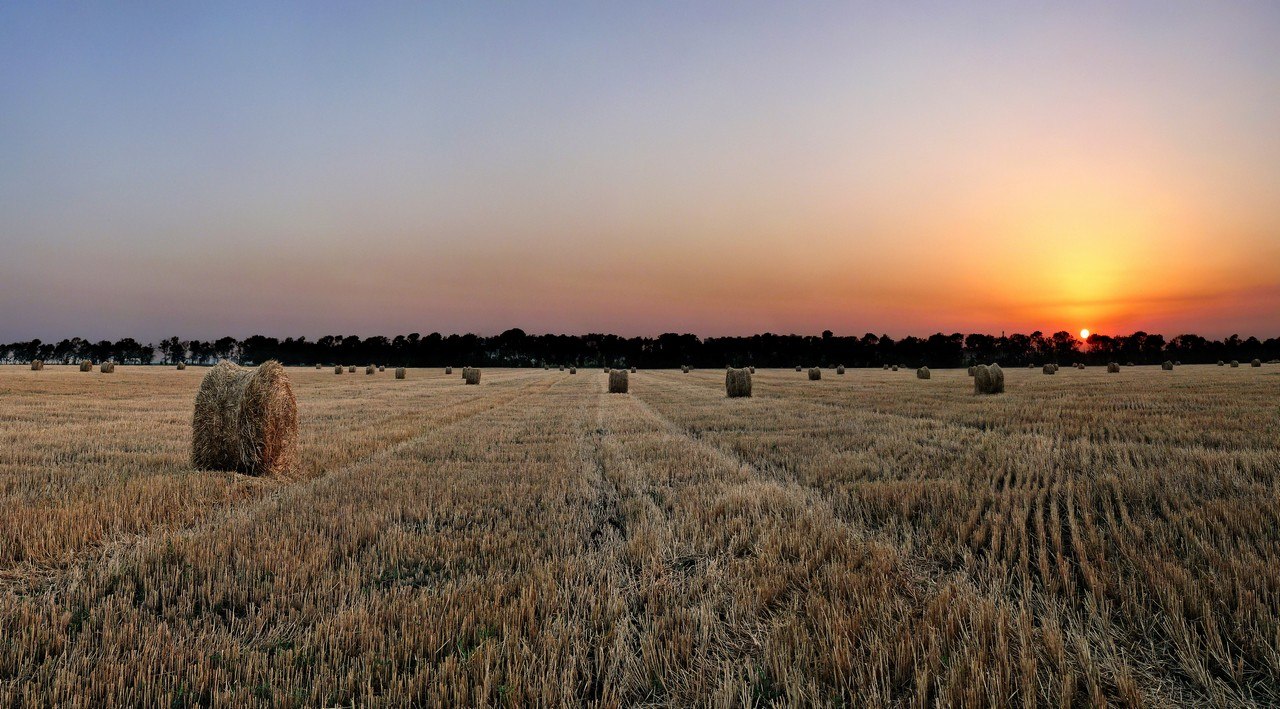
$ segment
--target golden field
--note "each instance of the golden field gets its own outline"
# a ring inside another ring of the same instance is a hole
[[[301,424],[298,479],[262,479],[189,467],[192,405],[203,368],[120,367],[113,375],[53,366],[0,368],[0,706],[333,706],[784,705],[890,706],[1273,705],[1280,703],[1280,368],[1156,367],[1006,371],[1007,394],[978,398],[964,370],[936,370],[924,381],[911,370],[825,370],[819,382],[789,370],[759,370],[750,399],[725,399],[723,370],[644,371],[631,375],[629,395],[609,395],[603,371],[484,370],[480,387],[438,370],[409,370],[407,379],[290,368]]]

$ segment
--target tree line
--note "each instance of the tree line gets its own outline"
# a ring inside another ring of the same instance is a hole
[[[624,337],[608,334],[566,335],[530,335],[512,328],[496,336],[421,334],[367,337],[331,335],[312,340],[302,337],[281,339],[256,335],[244,339],[188,340],[172,337],[146,345],[130,337],[113,342],[72,338],[49,344],[38,340],[0,345],[0,361],[23,363],[38,359],[51,363],[115,361],[124,364],[211,364],[223,359],[250,365],[273,359],[289,366],[324,364],[379,364],[414,367],[457,365],[520,367],[549,365],[602,366],[635,366],[647,368],[747,366],[774,367],[845,365],[855,367],[893,365],[942,368],[994,362],[1008,367],[1047,363],[1100,365],[1111,361],[1149,365],[1169,359],[1189,363],[1280,358],[1280,338],[1259,339],[1234,335],[1218,341],[1187,333],[1171,338],[1139,331],[1126,336],[1091,335],[1083,341],[1068,332],[999,335],[936,333],[925,338],[909,336],[896,340],[887,335],[837,336],[828,330],[819,335],[781,335],[769,333],[749,336],[700,338],[692,334],[667,333],[654,337]]]

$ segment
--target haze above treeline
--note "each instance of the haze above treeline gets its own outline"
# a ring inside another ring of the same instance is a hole
[[[954,333],[896,339],[885,335],[839,336],[828,330],[818,335],[764,335],[700,338],[695,335],[668,333],[653,337],[623,337],[606,334],[568,335],[530,335],[515,327],[496,336],[421,334],[367,337],[330,335],[315,340],[254,335],[240,340],[229,336],[211,340],[184,340],[175,336],[147,344],[129,337],[113,342],[71,338],[48,343],[37,340],[0,344],[0,362],[23,363],[38,359],[50,363],[114,361],[129,364],[210,364],[223,359],[251,365],[274,359],[286,365],[381,364],[407,366],[630,366],[665,368],[681,366],[712,367],[749,364],[761,367],[923,365],[933,367],[955,367],[978,363],[1022,365],[1046,362],[1100,364],[1112,361],[1149,364],[1171,359],[1185,363],[1280,358],[1280,339],[1232,336],[1217,341],[1187,333],[1170,338],[1141,331],[1121,336],[1094,334],[1083,340],[1068,332],[999,335]]]

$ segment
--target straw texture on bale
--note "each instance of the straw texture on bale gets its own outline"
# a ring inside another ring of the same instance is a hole
[[[752,378],[750,369],[738,368],[730,368],[726,373],[726,390],[728,398],[752,397]]]
[[[176,364],[176,369],[182,371],[180,370],[185,370],[187,365],[183,362],[180,362]]]
[[[1235,368],[1239,366],[1239,362],[1236,360],[1232,360],[1230,364],[1230,367]]]
[[[1053,364],[1047,364],[1043,366],[1042,370],[1044,374],[1049,375],[1055,374],[1057,370],[1055,368]]]
[[[927,380],[931,378],[931,372],[925,365],[917,369],[916,374],[918,379],[923,379]]]
[[[996,364],[990,365],[978,365],[975,370],[974,381],[974,394],[996,394],[1004,392],[1004,375],[1002,369]]]
[[[1173,370],[1174,366],[1173,362],[1169,361],[1162,362],[1162,370],[1169,371]]]
[[[1258,359],[1253,359],[1251,362],[1251,367],[1260,367],[1262,366],[1262,362]]]
[[[628,371],[624,370],[610,370],[608,377],[608,393],[615,393],[624,394],[628,393],[629,383]]]
[[[284,368],[273,359],[252,370],[224,361],[212,368],[205,376],[196,397],[192,425],[192,466],[200,469],[233,470],[252,475],[283,476],[292,471],[296,463],[298,446],[298,422],[296,401]]]
[[[481,373],[479,369],[471,367],[464,367],[463,372],[463,378],[466,385],[477,385],[480,383]]]
[[[88,360],[80,362],[79,371],[84,372],[88,372],[92,371],[93,367],[93,363]]]
[[[30,369],[34,371],[41,371],[44,367],[44,362],[41,360],[33,360],[30,365]]]
[[[1115,362],[1110,362],[1107,366],[1108,373],[1118,373],[1120,370],[1120,365]]]
[[[821,371],[818,367],[813,367],[808,370],[808,379],[812,381],[821,380]]]
[[[406,367],[399,367],[395,369],[395,379],[401,380],[406,379]]]
[[[114,373],[115,369],[115,362],[103,362],[99,368],[101,373]]]
[[[837,375],[844,375],[846,371],[846,367],[842,364],[837,366],[836,371]]]

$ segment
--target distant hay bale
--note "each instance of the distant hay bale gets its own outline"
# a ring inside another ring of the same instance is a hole
[[[969,366],[967,372],[968,376],[972,377],[975,376],[976,368],[976,366]]]
[[[686,373],[685,374],[689,373],[690,369],[691,368],[687,365],[682,365],[681,368],[682,373]]]
[[[1086,365],[1082,363],[1075,363],[1075,368],[1079,370],[1083,370],[1086,369]]]
[[[479,369],[471,367],[463,367],[463,378],[466,385],[477,385],[480,383],[481,373]]]
[[[102,363],[99,368],[101,373],[114,373],[116,366],[114,362],[108,361]]]
[[[634,366],[633,365],[630,369],[630,373],[637,373],[637,368]]]
[[[285,369],[273,359],[254,369],[244,368],[223,360],[206,374],[196,395],[192,425],[192,466],[198,469],[233,470],[252,475],[283,475],[292,470],[297,460],[298,436],[297,405]]]
[[[1055,374],[1057,370],[1052,364],[1047,364],[1043,366],[1042,370],[1044,374],[1049,375]]]
[[[1180,360],[1177,360],[1173,362],[1175,366],[1181,366],[1182,364]]]
[[[1251,367],[1253,367],[1257,368],[1262,366],[1262,362],[1258,359],[1253,359],[1251,362]]]
[[[451,366],[446,366],[444,370],[444,374],[446,375],[450,375],[454,372],[453,371]]]
[[[1136,366],[1133,361],[1130,361],[1126,363],[1125,366],[1131,367]]]
[[[1235,368],[1239,367],[1239,362],[1236,360],[1232,360],[1230,363],[1230,367]]]
[[[816,367],[811,367],[808,371],[808,380],[813,381],[821,380],[821,369]]]
[[[1218,360],[1216,365],[1220,367],[1225,366],[1225,362],[1222,360]]]
[[[916,372],[917,378],[927,380],[931,378],[931,373],[927,366],[923,366],[918,368]]]
[[[989,365],[978,365],[975,370],[974,381],[974,394],[998,394],[1004,392],[1004,377],[1002,369],[996,364]]]
[[[334,371],[335,375],[342,375],[344,370],[342,366],[335,366]]]
[[[395,369],[395,379],[401,380],[406,379],[406,367],[399,367]]]
[[[385,365],[379,365],[378,368],[378,372],[385,372]]]
[[[882,369],[887,371],[888,369],[889,371],[890,367],[888,364],[883,364],[882,367]]]
[[[1172,371],[1174,367],[1173,361],[1166,361],[1161,365],[1163,371]]]
[[[84,372],[91,372],[93,368],[93,363],[89,360],[85,360],[80,362],[79,367],[79,371]]]
[[[562,365],[559,366],[559,371],[563,372],[564,370],[565,372],[565,367]]]
[[[185,370],[187,366],[185,362],[180,362],[176,364],[176,369],[180,371]]]
[[[606,366],[607,367],[603,367],[602,370],[604,373],[608,373],[612,370],[610,368]]]
[[[550,369],[549,365],[545,364],[544,365],[544,370],[548,370]]]
[[[844,375],[846,371],[845,365],[841,364],[837,366],[836,371],[837,375]]]
[[[615,393],[624,394],[628,393],[629,383],[628,371],[624,370],[610,370],[608,377],[608,393]]]
[[[1057,363],[1053,363],[1052,366],[1055,373],[1059,371],[1060,367]]]
[[[1120,370],[1120,365],[1116,362],[1109,362],[1107,365],[1107,373],[1118,373]]]
[[[315,369],[318,370],[322,370],[322,366],[320,363],[316,363],[315,365]]]
[[[752,373],[749,369],[743,368],[731,368],[726,371],[726,390],[728,398],[752,397]]]
[[[576,375],[577,371],[577,370],[575,366],[571,366],[569,369],[569,374],[574,375]]]
[[[802,370],[802,366],[800,365],[796,365],[795,368],[795,372],[801,372]]]
[[[356,369],[357,368],[353,365],[349,365],[351,366],[348,366],[347,371],[349,373],[355,373]]]
[[[41,360],[33,360],[30,364],[30,369],[33,371],[39,371],[43,370],[44,366],[44,362]]]
[[[752,366],[748,368],[750,374],[754,374],[756,372],[756,368],[753,366]]]
[[[899,371],[899,366],[897,365],[892,365],[891,370],[892,371]]]
[[[365,375],[373,375],[376,371],[374,365],[368,365],[365,369]]]
[[[1030,369],[1034,369],[1036,365],[1033,363],[1028,363],[1027,367]]]

